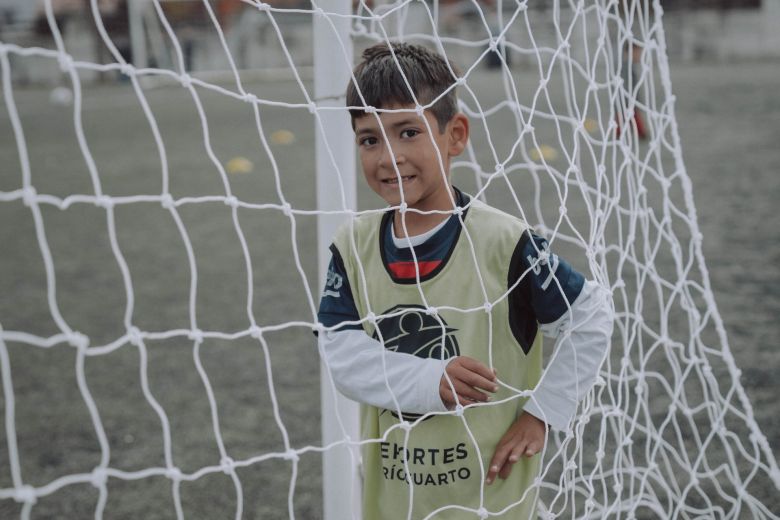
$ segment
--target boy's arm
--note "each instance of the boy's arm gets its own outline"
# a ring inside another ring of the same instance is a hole
[[[331,329],[318,334],[319,353],[329,370],[337,389],[346,396],[356,401],[387,409],[413,413],[441,412],[454,407],[456,400],[453,387],[463,404],[486,401],[488,397],[480,388],[490,392],[495,391],[495,374],[481,363],[465,356],[446,360],[424,359],[408,354],[389,351],[378,341],[368,336],[359,324],[359,314],[353,299],[349,281],[337,250],[334,250],[320,304],[318,316],[321,324]]]
[[[410,354],[388,351],[380,342],[357,330],[333,331],[325,331],[318,336],[318,343],[321,357],[325,362],[337,389],[345,396],[356,401],[387,409],[410,413],[444,412],[456,405],[456,395],[463,405],[489,400],[487,392],[497,391],[494,373],[479,361],[464,356],[443,360],[421,358]],[[456,393],[452,393],[451,381]]]
[[[319,353],[326,365],[339,392],[352,400],[382,408],[410,413],[443,412],[447,410],[439,395],[439,382],[449,360],[424,359],[408,354],[389,351],[378,341],[368,336],[365,332],[356,330],[326,331],[318,335]]]
[[[564,261],[547,251],[547,242],[534,235],[522,248],[523,262],[517,275],[527,277],[518,287],[534,318],[539,320],[539,329],[545,336],[557,338],[554,352],[540,381],[520,416],[504,435],[497,446],[488,469],[486,480],[490,484],[496,477],[507,478],[513,465],[521,456],[533,456],[543,448],[548,426],[560,431],[566,430],[575,413],[578,402],[592,387],[608,349],[613,325],[613,314],[609,292],[595,282],[587,281]],[[539,260],[542,250],[544,261]]]
[[[553,429],[565,431],[575,413],[578,403],[593,386],[608,349],[613,327],[613,315],[608,291],[595,282],[586,281],[578,297],[571,305],[570,311],[565,313],[555,322],[540,325],[540,330],[545,336],[557,338],[554,351],[533,396],[525,405],[525,411],[548,423]]]
[[[541,451],[545,444],[548,425],[554,429],[562,431],[566,429],[575,413],[578,402],[591,389],[607,351],[612,330],[613,319],[608,292],[595,282],[587,281],[568,312],[552,323],[541,325],[540,329],[547,337],[557,337],[554,353],[532,397],[526,404],[523,412],[499,441],[489,466],[486,481],[489,485],[498,477],[505,478],[510,474],[513,465],[523,456],[530,457]]]

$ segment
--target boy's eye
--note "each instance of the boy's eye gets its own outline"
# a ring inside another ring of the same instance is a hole
[[[365,137],[359,140],[359,145],[362,146],[369,146],[373,145],[377,143],[377,138],[372,136],[368,136],[370,137]]]
[[[403,138],[411,138],[421,133],[417,130],[413,129],[406,129],[401,132],[400,136]]]

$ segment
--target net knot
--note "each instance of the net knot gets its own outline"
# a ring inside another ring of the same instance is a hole
[[[419,117],[423,117],[425,108],[421,105],[417,104],[415,107],[415,112]]]
[[[464,407],[459,403],[455,406],[454,410],[455,414],[457,417],[461,417],[462,416],[464,411]]]
[[[425,310],[426,315],[434,317],[438,315],[438,311],[436,307],[428,306],[427,306]]]
[[[320,7],[318,5],[313,11],[316,16],[323,16],[325,15],[325,11]]]
[[[368,322],[373,324],[376,323],[377,318],[375,313],[374,313],[371,311],[369,311],[366,315],[366,320],[367,318]]]
[[[203,331],[199,329],[194,329],[188,332],[188,338],[193,341],[199,344],[203,342]]]
[[[541,78],[539,82],[539,87],[543,89],[546,88],[546,87],[548,83],[548,79],[546,78]]]
[[[317,106],[315,102],[310,102],[312,103],[309,103],[307,108],[308,108],[309,113],[313,115],[316,114],[317,110]]]
[[[185,72],[185,73],[181,74],[179,78],[179,80],[183,88],[191,88],[192,84],[192,78],[189,74]]]
[[[484,309],[486,313],[490,313],[492,310],[493,306],[491,302],[485,302],[483,306]]]
[[[99,488],[105,486],[108,476],[105,467],[97,467],[93,469],[90,479],[90,482],[94,487]]]
[[[58,63],[62,72],[68,72],[73,66],[73,61],[72,57],[68,54],[64,53],[60,53],[58,56]]]
[[[595,501],[589,498],[584,503],[586,510],[590,510],[595,508]]]
[[[495,173],[498,174],[503,174],[504,172],[504,165],[501,163],[497,163],[495,166]]]
[[[291,205],[287,202],[284,202],[281,206],[282,211],[285,216],[290,217],[292,214],[292,209]]]
[[[483,519],[488,518],[489,514],[485,507],[481,507],[477,512],[479,518]]]
[[[574,461],[569,461],[566,465],[566,470],[568,471],[572,471],[576,470],[578,466],[577,465]]]
[[[567,212],[566,206],[562,205],[560,206],[559,207],[559,212],[561,216],[565,216]]]
[[[23,195],[23,204],[28,207],[30,207],[34,204],[37,193],[33,186],[29,186],[24,188],[22,193]]]
[[[110,209],[114,207],[115,203],[113,199],[109,196],[105,195],[100,195],[95,200],[95,204],[97,207],[101,207],[106,209]]]
[[[239,206],[239,203],[238,198],[232,195],[225,198],[224,203],[228,206],[235,209]]]
[[[255,339],[261,339],[262,335],[262,330],[259,326],[255,325],[254,325],[249,328],[250,335],[251,337]],[[321,324],[317,324],[319,325],[318,329],[321,332],[320,328],[324,329],[324,328]]]
[[[270,9],[270,5],[264,2],[256,2],[256,6],[258,10],[262,12],[269,11]]]
[[[235,463],[233,459],[225,455],[220,461],[220,466],[223,473],[227,475],[231,475],[235,470]]]
[[[127,329],[127,334],[129,342],[133,345],[137,346],[141,346],[142,342],[142,336],[140,331],[141,330],[134,326],[132,326]]]
[[[250,93],[246,93],[242,98],[245,102],[252,104],[257,104],[258,100],[257,96],[254,94]]]
[[[631,446],[633,445],[633,441],[631,437],[627,437],[621,442],[622,446],[627,447]]]
[[[70,345],[80,350],[86,349],[89,344],[89,338],[85,335],[81,333],[77,332],[73,332],[67,335],[67,340]]]
[[[566,175],[576,175],[578,172],[579,174],[579,168],[574,165],[570,165],[567,170]]]
[[[131,65],[125,62],[120,65],[120,72],[124,75],[129,77],[134,75],[135,73],[135,68]]]
[[[160,201],[163,208],[169,210],[173,208],[174,206],[174,200],[172,196],[168,193],[162,195]]]
[[[299,461],[300,457],[298,453],[294,450],[290,449],[286,451],[284,455],[284,459],[292,462],[296,462]]]
[[[412,428],[412,424],[409,422],[405,420],[399,423],[399,428],[405,432],[409,432]]]
[[[525,125],[523,131],[525,133],[533,133],[535,129],[535,127],[531,124],[529,123]]]
[[[24,485],[20,487],[15,489],[14,496],[14,500],[21,503],[26,503],[33,504],[37,502],[37,497],[35,491],[33,487],[29,485]]]
[[[622,490],[622,485],[619,483],[615,483],[612,487],[613,491],[615,494],[619,494]]]
[[[177,481],[181,480],[182,476],[181,470],[177,467],[171,467],[166,469],[165,473],[165,477],[173,481]]]
[[[377,110],[375,106],[368,105],[370,106],[365,106],[363,109],[364,113],[369,114],[374,114],[378,111]]]
[[[458,206],[456,206],[453,210],[453,214],[455,215],[462,216],[464,211],[462,207]]]
[[[602,450],[598,450],[595,454],[597,461],[602,461],[605,456],[605,452]]]
[[[457,79],[456,77],[455,83],[457,86],[461,86],[465,84],[466,82],[466,78],[464,77],[458,77]]]
[[[401,202],[399,206],[399,211],[402,213],[406,212],[408,208],[408,206],[406,202],[404,201],[405,202]]]
[[[497,40],[496,39],[491,37],[489,43],[489,48],[490,52],[495,52],[497,48],[498,44]]]

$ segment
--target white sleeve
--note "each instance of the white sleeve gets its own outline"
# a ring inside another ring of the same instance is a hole
[[[389,351],[379,342],[360,330],[322,331],[317,338],[321,358],[330,372],[335,385],[339,392],[352,400],[386,409],[410,413],[447,412],[439,394],[439,384],[447,363],[452,360],[425,359],[408,354]]]
[[[587,393],[595,382],[610,345],[614,317],[609,292],[594,281],[586,281],[580,293],[567,312],[555,322],[541,325],[540,330],[545,336],[557,338],[554,351],[546,369],[531,398],[524,407],[525,411],[548,423],[554,430],[565,431],[576,412],[577,404]]]

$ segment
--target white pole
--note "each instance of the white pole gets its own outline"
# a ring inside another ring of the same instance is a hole
[[[354,140],[347,110],[326,110],[318,112],[322,128],[315,122],[316,142],[317,206],[319,210],[335,210],[356,209],[355,162]],[[318,107],[344,106],[344,94],[350,75],[353,48],[349,33],[351,21],[343,17],[331,17],[314,15],[314,90]],[[358,468],[359,448],[343,445],[323,452],[323,520],[361,519],[361,488]],[[348,437],[353,441],[359,441],[358,406],[332,390],[328,375],[323,365],[321,372],[321,405],[323,446],[343,440]],[[346,219],[343,215],[318,215],[318,252],[320,283],[324,283],[330,256],[329,247],[336,229]],[[322,0],[315,3],[326,13],[351,14],[351,0]]]

